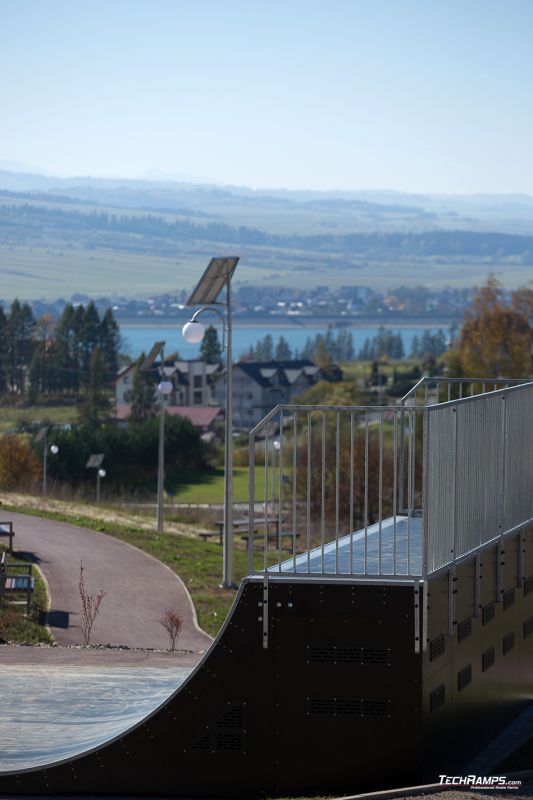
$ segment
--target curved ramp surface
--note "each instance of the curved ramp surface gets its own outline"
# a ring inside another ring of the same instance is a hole
[[[92,643],[142,648],[166,649],[169,643],[168,636],[158,620],[167,608],[176,608],[184,620],[179,642],[180,648],[197,651],[205,650],[213,640],[198,627],[194,608],[184,584],[169,568],[151,556],[132,546],[107,535],[70,524],[11,512],[8,517],[13,520],[15,532],[14,549],[31,554],[46,578],[51,598],[49,622],[54,637],[60,645],[81,644],[79,580],[80,560],[85,564],[87,589],[92,592],[101,588],[107,592],[93,628]],[[179,553],[179,538],[176,536],[176,552]]]
[[[0,750],[0,772],[42,766],[54,761],[73,757],[99,746],[140,721],[170,696],[191,671],[190,667],[159,668],[64,667],[18,665],[1,667],[2,697],[0,716],[0,727],[3,732]]]

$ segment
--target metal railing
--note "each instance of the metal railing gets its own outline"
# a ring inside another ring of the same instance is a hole
[[[413,388],[402,397],[400,403],[407,406],[425,406],[442,403],[479,395],[516,385],[524,384],[524,379],[514,379],[502,378],[494,379],[465,377],[465,378],[431,377],[422,377]]]
[[[275,407],[249,434],[250,477],[248,552],[250,574],[411,579],[422,579],[533,520],[533,382],[432,379],[423,379],[396,407],[376,407],[280,405]],[[459,397],[468,384],[471,395]],[[427,401],[422,406],[416,401],[421,395]]]
[[[250,487],[248,547],[250,572],[379,576],[384,575],[416,576],[421,572],[420,532],[421,528],[423,441],[420,408],[281,405],[273,409],[250,433]],[[256,528],[255,519],[261,516],[261,528]]]

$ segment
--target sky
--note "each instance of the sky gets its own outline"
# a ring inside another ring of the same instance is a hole
[[[267,0],[0,0],[0,160],[20,163],[60,176],[85,175],[137,178],[148,175],[187,176],[219,183],[263,188],[368,190],[379,189],[433,193],[533,193],[533,1],[519,0]]]

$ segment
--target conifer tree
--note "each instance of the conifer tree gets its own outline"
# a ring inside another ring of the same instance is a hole
[[[157,380],[157,376],[155,372],[151,370],[142,371],[140,367],[146,357],[144,351],[137,360],[132,379],[132,388],[125,395],[125,401],[131,404],[129,419],[135,422],[141,422],[156,414],[155,405],[155,388]]]
[[[216,329],[212,324],[206,328],[204,337],[200,349],[200,356],[202,360],[208,364],[217,364],[221,363],[222,349],[218,338],[218,334]]]

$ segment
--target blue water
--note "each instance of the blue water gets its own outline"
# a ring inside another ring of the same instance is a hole
[[[123,350],[132,357],[137,357],[142,351],[148,352],[155,341],[166,340],[165,350],[169,354],[177,350],[181,357],[189,359],[198,356],[200,346],[187,343],[181,333],[181,325],[121,325],[120,328],[124,343]],[[233,329],[233,350],[235,360],[249,351],[250,345],[254,345],[268,333],[272,335],[275,345],[280,336],[284,337],[292,348],[302,350],[308,337],[314,338],[317,333],[327,334],[327,326],[322,327],[293,325],[267,327],[266,326],[242,327],[236,325]],[[401,334],[406,354],[410,353],[412,340],[415,335],[420,337],[430,326],[399,327],[389,326],[393,331]],[[371,338],[378,333],[379,323],[374,326],[346,328],[352,334],[356,353],[363,345],[366,338]],[[332,334],[336,337],[340,329],[334,329]],[[433,330],[439,330],[434,325]]]

